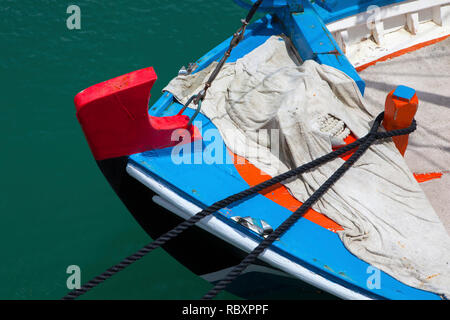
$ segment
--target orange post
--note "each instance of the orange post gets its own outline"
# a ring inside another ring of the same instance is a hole
[[[418,98],[414,89],[404,86],[398,86],[396,89],[389,93],[386,99],[383,126],[387,131],[406,128],[410,126],[416,113],[418,106]],[[392,137],[396,146],[402,155],[404,155],[408,144],[408,139],[409,135],[405,135],[401,136]]]

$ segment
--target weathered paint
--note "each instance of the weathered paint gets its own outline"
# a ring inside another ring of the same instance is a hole
[[[364,94],[365,84],[353,66],[342,52],[339,46],[327,28],[325,24],[310,4],[305,3],[304,11],[299,13],[293,14],[289,12],[285,12],[280,18],[300,56],[304,60],[313,59],[319,63],[328,65],[344,72],[355,81],[362,95]]]

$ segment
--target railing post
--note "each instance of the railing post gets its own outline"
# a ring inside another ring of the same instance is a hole
[[[406,128],[410,126],[417,111],[418,105],[418,98],[415,90],[409,87],[403,86],[398,86],[397,88],[389,93],[386,99],[385,108],[385,112],[383,124],[384,128],[389,131],[393,130]],[[409,135],[404,135],[402,136],[393,137],[393,140],[396,146],[402,155],[404,155],[408,144],[408,139]]]

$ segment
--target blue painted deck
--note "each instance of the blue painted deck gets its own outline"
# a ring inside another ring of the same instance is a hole
[[[187,145],[189,149],[184,155],[192,164],[175,164],[171,159],[173,148],[149,151],[131,156],[129,161],[138,166],[147,174],[201,207],[206,207],[223,198],[248,188],[248,184],[242,179],[232,163],[229,155],[217,129],[205,116],[200,113],[194,124],[202,127],[202,131],[213,130],[216,138],[209,141],[205,139],[194,148],[194,143]],[[381,272],[381,288],[372,290],[367,287],[367,281],[371,273],[368,269],[369,265],[354,256],[345,248],[337,235],[306,219],[301,219],[271,248],[323,276],[354,290],[377,298],[398,299],[441,299],[437,295],[410,287]],[[216,217],[251,237],[262,240],[260,236],[232,221],[229,216],[250,216],[263,219],[275,228],[292,213],[261,195],[257,195],[215,214]],[[229,62],[234,61],[265,42],[271,36],[285,32],[283,25],[279,22],[273,20],[270,15],[249,26],[246,37],[232,53]],[[165,92],[149,111],[152,116],[167,116],[176,114],[182,106],[174,101],[172,95]],[[198,60],[199,70],[215,60],[219,59],[230,44],[228,39]],[[212,145],[221,145],[223,164],[208,164],[203,161],[199,164],[195,164]],[[190,116],[195,112],[188,108],[184,113]]]
[[[362,95],[364,95],[365,86],[364,82],[354,68],[342,51],[323,21],[312,6],[305,4],[304,11],[299,13],[287,14],[282,15],[282,20],[288,34],[298,51],[303,60],[314,59],[319,63],[331,66],[344,72],[354,80],[358,86]]]

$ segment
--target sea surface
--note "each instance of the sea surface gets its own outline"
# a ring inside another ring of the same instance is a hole
[[[159,78],[152,90],[151,104],[158,98],[162,88],[176,75],[181,66],[197,59],[235,32],[247,12],[229,0],[212,1],[206,0],[117,0],[113,1],[1,0],[0,5],[0,144],[1,148],[0,211],[1,216],[0,231],[1,260],[0,267],[0,299],[59,299],[67,293],[68,265],[80,266],[82,284],[151,241],[117,197],[99,170],[91,154],[75,115],[73,99],[78,92],[89,86],[137,69],[154,66]],[[211,288],[210,284],[193,274],[160,248],[85,295],[82,299],[198,299]],[[67,20],[73,12],[67,13],[68,5],[78,5],[81,14],[80,29],[68,29]],[[233,294],[223,293],[218,297],[224,299],[238,299]]]

